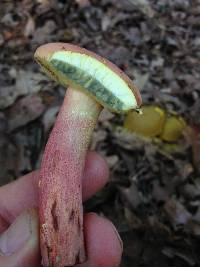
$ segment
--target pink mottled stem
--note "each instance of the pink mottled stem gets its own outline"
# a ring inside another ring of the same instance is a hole
[[[40,226],[40,239],[42,255],[42,262],[45,267],[56,267],[73,266],[74,264],[86,261],[86,255],[84,243],[83,228],[82,186],[81,185],[81,179],[85,161],[85,157],[94,127],[101,109],[101,106],[84,93],[68,88],[63,104],[45,149],[41,169],[39,185],[39,204]]]

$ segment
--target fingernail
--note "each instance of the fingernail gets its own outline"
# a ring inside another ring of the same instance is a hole
[[[123,242],[119,234],[119,233],[113,223],[110,222],[111,225],[117,237],[121,247],[122,253],[123,251]]]
[[[107,223],[109,223],[115,233],[121,247],[122,253],[123,251],[123,242],[116,228],[112,222],[106,218],[101,216],[100,217],[107,221]],[[92,215],[99,217],[100,216],[95,213],[94,212],[90,212],[90,214],[94,214]]]
[[[23,247],[28,240],[31,234],[31,219],[30,212],[26,211],[18,217],[16,219],[12,224],[0,237],[0,255],[9,256],[15,252]]]

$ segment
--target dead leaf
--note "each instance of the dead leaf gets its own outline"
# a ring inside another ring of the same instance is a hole
[[[75,0],[75,1],[81,9],[82,8],[83,8],[90,5],[90,0]]]
[[[200,173],[200,139],[200,128],[199,126],[196,126],[192,127],[187,127],[183,133],[185,138],[186,138],[187,142],[192,146],[193,160],[194,165],[197,171]]]
[[[135,69],[133,72],[134,78],[134,82],[137,87],[138,87],[142,92],[145,86],[148,82],[149,78],[149,73],[147,73],[143,74],[139,72],[139,71]]]
[[[7,86],[3,87],[0,87],[0,109],[4,109],[13,104],[13,103],[17,97],[18,93],[20,94],[20,93],[15,91],[15,86]]]
[[[137,215],[129,209],[125,207],[124,209],[125,217],[129,224],[131,230],[132,229],[138,229],[142,227],[142,221],[138,218],[140,217],[135,216]]]
[[[0,112],[0,133],[6,132],[8,127],[8,122],[4,113],[2,112]]]
[[[40,97],[36,95],[29,95],[19,100],[9,109],[8,114],[8,125],[9,131],[12,131],[19,127],[23,126],[39,117],[43,112],[45,108]]]
[[[197,265],[196,264],[193,258],[191,257],[193,256],[188,255],[184,252],[179,251],[179,250],[172,247],[165,247],[162,249],[162,253],[170,258],[174,258],[176,256],[180,258],[186,262],[191,266]]]
[[[158,181],[159,180],[155,180],[154,182],[153,180],[153,189],[152,194],[153,198],[157,200],[158,201],[163,201],[163,202],[168,200],[169,199],[169,195],[165,187],[162,186],[161,188],[161,186]]]
[[[32,169],[31,158],[30,153],[31,155],[29,144],[29,139],[27,135],[23,133],[19,132],[15,134],[15,143],[17,148],[16,165],[16,176],[20,176],[22,173],[26,172],[30,172]]]
[[[137,8],[143,13],[150,18],[154,17],[156,13],[155,10],[154,11],[150,5],[150,2],[147,0],[127,0],[132,4],[133,4],[135,8]]]
[[[102,32],[103,30],[104,32],[108,30],[108,29],[111,25],[111,18],[109,16],[105,15],[106,16],[103,16],[101,23]]]
[[[125,200],[132,208],[136,209],[138,206],[142,201],[141,202],[141,197],[137,187],[135,183],[133,182],[130,187],[127,188],[123,187],[119,187],[119,191],[120,189],[121,194]]]
[[[200,180],[198,179],[193,182],[195,183],[190,184],[192,183],[186,183],[181,190],[180,190],[183,195],[188,199],[188,198],[190,199],[194,199],[198,197],[200,197]],[[200,211],[199,214],[200,216]]]
[[[1,186],[13,180],[15,176],[15,171],[17,168],[16,158],[17,156],[17,149],[15,145],[9,138],[7,135],[0,133],[0,171],[1,169],[0,176],[0,186]]]
[[[124,32],[124,33],[126,40],[128,40],[132,45],[139,46],[142,44],[142,36],[140,30],[139,31],[138,27],[131,27],[128,32]]]
[[[0,33],[0,46],[3,45],[4,41],[4,37],[3,34]]]
[[[44,126],[45,132],[48,132],[53,126],[57,115],[60,108],[59,106],[53,106],[55,107],[51,107],[48,109],[47,110],[44,115],[42,121]]]
[[[113,137],[115,138],[114,143],[130,151],[138,150],[140,149],[144,149],[145,145],[148,145],[150,141],[147,139],[143,139],[137,136],[136,134],[128,132],[127,130],[122,127],[118,127],[114,129],[113,130]]]
[[[121,46],[119,46],[114,49],[112,48],[114,47],[112,47],[107,50],[107,53],[104,52],[105,56],[109,58],[112,61],[118,66],[122,66],[127,65],[130,59],[130,53],[129,49],[125,48],[127,47]]]
[[[151,69],[153,70],[161,68],[164,64],[164,59],[160,57],[158,57],[158,58],[151,61]]]
[[[105,130],[101,129],[97,129],[99,130],[93,132],[92,141],[90,148],[92,150],[96,149],[97,145],[101,142],[104,141],[107,134]]]
[[[57,27],[56,23],[52,20],[48,20],[42,27],[38,27],[35,31],[33,35],[32,42],[34,44],[44,44],[46,42],[50,42],[52,39],[52,34],[57,28]]]
[[[35,22],[33,18],[34,17],[29,17],[27,22],[25,26],[24,32],[24,36],[27,37],[33,36],[35,29]]]
[[[106,156],[106,162],[108,163],[109,169],[112,169],[119,161],[119,157],[116,155],[112,155],[110,156]]]
[[[171,199],[165,203],[164,208],[164,209],[169,217],[174,227],[178,226],[179,225],[183,225],[187,224],[189,220],[190,220],[192,216],[180,202],[176,200],[172,199]]]
[[[45,75],[41,73],[31,72],[32,71],[19,70],[17,73],[16,88],[15,90],[20,92],[18,95],[18,96],[23,95],[36,93],[40,91],[45,90],[44,86],[42,86],[41,82],[48,81],[50,81],[49,80],[46,75]]]
[[[115,115],[113,113],[106,109],[103,109],[99,117],[98,121],[103,123],[103,122],[111,120],[113,118],[114,118]]]
[[[44,86],[42,86],[41,81],[47,81],[48,79],[46,76],[40,73],[31,72],[31,71],[20,70],[18,71],[14,69],[13,70],[9,72],[11,73],[12,79],[16,79],[16,83],[15,85],[0,87],[0,109],[4,109],[12,105],[19,96],[25,95],[38,92],[42,90],[46,90]]]

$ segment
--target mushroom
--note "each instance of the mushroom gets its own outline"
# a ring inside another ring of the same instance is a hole
[[[142,115],[137,114],[133,111],[128,113],[126,117],[124,122],[124,126],[128,131],[133,132],[141,136],[152,138],[158,136],[162,132],[166,119],[166,111],[157,106],[153,105],[143,105],[142,111]]]
[[[114,64],[92,52],[74,45],[63,43],[52,43],[43,45],[37,49],[34,56],[36,60],[47,74],[59,83],[66,87],[69,86],[66,93],[63,104],[59,113],[54,127],[47,143],[42,161],[39,184],[39,206],[40,228],[40,240],[43,266],[51,266],[58,267],[71,266],[86,261],[86,253],[84,244],[83,225],[83,213],[81,179],[84,166],[86,153],[90,142],[91,136],[101,110],[105,107],[114,112],[119,113],[123,113],[132,110],[139,110],[141,103],[140,93],[129,78],[117,67]]]

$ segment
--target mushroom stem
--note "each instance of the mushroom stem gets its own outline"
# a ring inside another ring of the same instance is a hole
[[[40,239],[43,263],[44,267],[57,267],[72,266],[78,263],[83,263],[86,259],[86,255],[84,243],[83,226],[82,188],[82,175],[85,162],[85,158],[89,143],[100,112],[102,108],[96,101],[85,93],[75,89],[68,88],[62,107],[58,115],[56,122],[46,146],[42,162],[40,175],[39,186]]]

